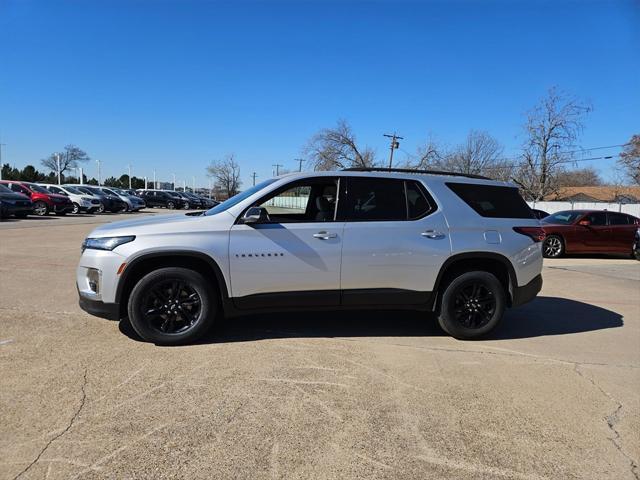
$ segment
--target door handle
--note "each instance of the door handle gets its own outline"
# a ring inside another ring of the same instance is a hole
[[[333,233],[329,233],[325,231],[323,231],[313,234],[313,237],[319,239],[326,240],[330,239],[338,237],[337,236],[337,234]]]
[[[446,236],[442,233],[435,230],[427,230],[423,232],[420,234],[424,237],[431,239],[440,239],[445,237]]]

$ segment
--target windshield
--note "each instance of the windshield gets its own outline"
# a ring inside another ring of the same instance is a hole
[[[31,191],[39,193],[51,194],[52,192],[44,188],[34,184],[27,184],[28,187]]]
[[[64,191],[65,189],[68,193],[75,194],[82,194],[83,192],[76,188],[72,187],[64,187]]]
[[[111,190],[106,188],[103,188],[101,189],[103,193],[115,196],[117,196],[117,194]]]
[[[204,215],[214,215],[227,210],[241,202],[252,195],[257,192],[278,180],[276,177],[272,179],[266,180],[244,191],[239,193],[205,212]]]
[[[95,195],[98,193],[86,187],[75,187],[80,191],[90,195]]]
[[[573,224],[579,217],[583,215],[583,212],[569,211],[563,211],[561,212],[557,212],[548,216],[541,220],[542,223],[559,224]]]

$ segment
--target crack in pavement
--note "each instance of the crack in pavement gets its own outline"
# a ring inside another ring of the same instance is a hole
[[[84,407],[86,399],[87,371],[85,366],[83,377],[83,382],[81,388],[82,395],[79,405],[66,428],[64,428],[61,432],[50,439],[40,451],[34,460],[13,478],[13,480],[17,480],[19,478],[34,466],[53,442],[57,440],[67,433],[72,427],[76,419],[79,415]]]
[[[618,276],[607,274],[600,273],[596,272],[570,268],[566,267],[552,266],[547,266],[546,268],[557,270],[566,271],[575,273],[579,273],[596,276],[606,278],[612,278],[618,280],[624,280],[639,281],[634,278],[622,278]]]
[[[609,429],[613,432],[614,436],[608,438],[616,448],[630,463],[630,470],[636,479],[636,480],[640,480],[640,473],[637,462],[624,450],[620,444],[621,436],[616,427],[616,425],[619,421],[619,414],[623,407],[623,404],[616,399],[609,393],[602,388],[593,378],[585,376],[579,369],[579,364],[575,362],[574,372],[584,379],[588,381],[607,398],[616,404],[615,410],[604,418]]]

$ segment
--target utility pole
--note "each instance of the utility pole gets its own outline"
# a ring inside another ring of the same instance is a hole
[[[61,183],[61,171],[60,160],[60,156],[57,152],[56,157],[57,174],[58,180],[58,185],[62,184]]]
[[[7,145],[3,143],[0,143],[0,180],[2,180],[2,147]]]
[[[389,167],[387,168],[391,169],[392,167],[394,150],[398,148],[399,148],[399,142],[396,140],[403,139],[403,137],[399,136],[394,132],[393,134],[384,134],[385,137],[391,138],[390,151],[389,163]]]
[[[298,158],[294,160],[298,162],[299,162],[299,170],[297,171],[301,172],[302,170],[302,165],[305,160],[306,159]]]
[[[101,184],[101,160],[96,160],[98,171],[98,181],[99,187]]]
[[[128,167],[128,171],[129,185],[129,189],[133,188],[132,187],[131,167],[131,164],[129,164]]]
[[[254,187],[256,183],[256,181],[257,173],[255,172],[253,172],[251,176],[252,177],[253,185]]]
[[[275,176],[279,176],[279,168],[283,166],[282,164],[274,164],[271,166],[275,167]]]

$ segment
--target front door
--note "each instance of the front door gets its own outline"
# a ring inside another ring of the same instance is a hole
[[[346,197],[342,204],[341,213],[345,218],[341,283],[342,289],[342,303],[346,305],[376,305],[403,304],[418,305],[426,303],[429,299],[441,266],[451,252],[448,228],[444,216],[421,183],[412,180],[356,177],[347,177]]]
[[[264,207],[269,217],[258,223],[247,224],[237,223],[231,229],[229,246],[231,289],[234,302],[238,308],[250,308],[300,306],[330,306],[339,304],[340,268],[343,228],[344,223],[336,220],[336,202],[338,187],[338,179],[333,177],[315,177],[295,181],[262,198],[254,206]]]

